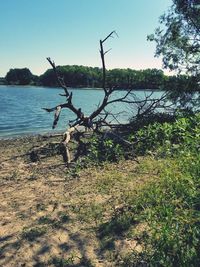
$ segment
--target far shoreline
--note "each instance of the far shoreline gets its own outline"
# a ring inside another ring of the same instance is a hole
[[[13,87],[20,88],[18,87],[27,88],[33,88],[37,89],[41,88],[48,89],[59,89],[63,90],[62,87],[55,87],[39,85],[20,85],[4,84],[6,85],[0,84],[0,88],[3,87]],[[103,88],[95,87],[68,87],[70,91],[71,90],[102,90],[103,92]],[[166,91],[166,90],[159,88],[134,88],[131,90],[136,91]],[[118,88],[117,91],[125,91],[130,89],[121,88]]]

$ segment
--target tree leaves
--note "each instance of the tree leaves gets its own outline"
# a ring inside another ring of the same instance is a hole
[[[160,23],[162,28],[157,28],[154,35],[149,35],[148,40],[157,42],[157,46],[155,56],[163,56],[163,64],[164,68],[169,68],[172,70],[179,70],[177,71],[195,75],[200,75],[200,65],[199,67],[200,59],[200,9],[196,6],[197,1],[181,0],[173,0],[173,4],[167,13],[166,13],[160,17]]]

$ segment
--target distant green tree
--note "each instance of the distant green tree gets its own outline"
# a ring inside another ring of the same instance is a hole
[[[0,78],[0,85],[5,85],[6,83],[6,82],[5,78],[1,77]]]
[[[71,65],[67,65],[65,66],[59,66],[58,65],[57,70],[60,76],[64,78],[65,83],[70,87],[100,87],[101,83],[101,70],[100,68],[96,68],[81,66],[74,65],[70,66]],[[52,69],[49,69],[43,74],[39,77],[39,82],[41,85],[54,87],[58,86],[58,84]]]
[[[162,70],[157,69],[153,68],[155,69],[147,69],[142,71],[143,81],[143,87],[147,89],[156,89],[161,88],[161,87],[163,83],[164,78],[164,74]]]
[[[144,89],[157,89],[162,87],[163,82],[164,78],[164,74],[162,70],[154,69],[139,70],[125,69],[113,69],[108,71],[108,82],[111,84],[116,86],[116,85],[120,88],[127,89],[125,88]]]
[[[125,89],[129,88],[138,89],[166,89],[166,87],[170,90],[176,90],[178,85],[180,88],[180,77],[173,76],[174,81],[172,86],[171,79],[164,75],[164,71],[157,69],[136,70],[128,68],[129,69],[124,69],[114,68],[116,69],[106,70],[107,78],[107,86],[114,86],[120,89]],[[83,66],[71,65],[73,66],[68,65],[64,66],[58,66],[57,70],[59,74],[64,80],[66,84],[70,87],[101,87],[102,82],[101,69],[96,67],[97,68]],[[40,76],[39,79],[38,84],[45,86],[56,87],[59,85],[55,77],[55,75],[52,69],[48,69],[45,73]]]
[[[54,86],[58,86],[55,76],[55,75],[52,69],[48,69],[45,73],[39,76],[39,83],[40,85],[53,87]]]
[[[6,75],[5,77],[6,81],[8,84],[23,85],[27,85],[31,84],[34,79],[34,77],[33,75],[28,68],[24,68],[20,69],[14,68],[16,69],[10,69]]]

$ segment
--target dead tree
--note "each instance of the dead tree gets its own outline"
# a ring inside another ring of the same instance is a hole
[[[76,107],[73,102],[73,93],[68,91],[69,89],[66,84],[63,77],[61,77],[57,68],[54,62],[48,57],[47,59],[53,69],[58,83],[60,87],[64,88],[64,94],[60,95],[66,98],[65,102],[56,106],[52,108],[43,108],[48,112],[55,112],[54,117],[53,126],[51,127],[55,128],[58,122],[61,111],[65,108],[70,110],[76,115],[76,119],[71,123],[69,123],[69,127],[63,135],[63,139],[62,142],[64,149],[63,157],[67,164],[71,162],[71,157],[69,151],[69,143],[71,139],[72,134],[79,129],[80,125],[93,131],[97,131],[101,125],[105,125],[109,128],[111,126],[107,119],[109,114],[106,110],[106,107],[114,103],[121,102],[131,104],[136,104],[141,107],[150,100],[152,103],[152,99],[147,98],[143,100],[137,99],[134,97],[130,98],[132,88],[127,88],[127,89],[122,97],[117,97],[113,99],[110,98],[113,93],[118,90],[117,86],[107,86],[106,79],[106,74],[105,55],[111,50],[104,51],[104,45],[107,40],[117,34],[114,30],[110,33],[102,40],[100,40],[100,53],[102,64],[102,88],[104,92],[104,96],[101,102],[97,108],[89,115],[84,114],[81,109],[81,107]]]

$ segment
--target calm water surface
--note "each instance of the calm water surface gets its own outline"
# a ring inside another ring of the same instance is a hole
[[[59,93],[63,93],[63,89],[55,88],[19,86],[0,86],[0,138],[4,138],[29,134],[52,133],[66,129],[69,120],[75,119],[73,113],[66,109],[63,109],[56,130],[52,130],[53,113],[48,113],[41,109],[44,107],[52,107],[65,102],[65,98],[60,96]],[[103,91],[98,89],[70,89],[73,93],[73,100],[75,105],[82,108],[82,111],[89,115],[94,110],[100,102],[103,96]],[[117,113],[122,112],[119,117],[120,122],[127,122],[130,116],[130,107],[124,104],[116,103],[110,107],[110,111]],[[145,94],[143,90],[139,91],[135,91],[138,97],[143,98]],[[124,95],[125,91],[119,91],[115,93],[119,96]],[[163,93],[157,91],[154,93],[158,96]],[[148,90],[146,94],[151,93]]]

